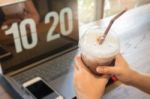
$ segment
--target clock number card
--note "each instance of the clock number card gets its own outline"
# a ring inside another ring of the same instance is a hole
[[[2,2],[2,0],[1,0],[0,5],[0,50],[3,50],[3,52],[0,52],[2,69],[3,69],[4,73],[10,72],[17,69],[22,68],[30,64],[57,53],[68,48],[77,44],[78,38],[78,21],[77,4],[77,0],[7,0]]]

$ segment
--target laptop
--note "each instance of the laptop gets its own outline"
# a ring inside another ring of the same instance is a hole
[[[77,4],[77,0],[19,0],[12,0],[12,2],[1,3],[0,6],[0,50],[4,52],[0,52],[0,61],[2,72],[5,75],[13,79],[21,85],[25,82],[37,76],[43,79],[59,93],[66,99],[72,99],[75,95],[72,83],[73,73],[72,64],[73,66],[73,60],[74,56],[78,53],[78,39],[79,41],[78,34],[79,36],[78,29],[78,23]]]

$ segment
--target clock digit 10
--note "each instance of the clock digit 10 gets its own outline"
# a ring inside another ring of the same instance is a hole
[[[29,19],[25,19],[19,24],[16,22],[12,24],[10,28],[5,31],[5,34],[8,35],[13,35],[14,43],[16,51],[16,53],[24,52],[23,51],[23,49],[27,49],[26,50],[34,48],[38,43],[38,36],[36,26],[36,24],[33,19],[27,18]],[[45,21],[44,19],[45,24],[51,23],[50,22],[52,17],[54,19],[52,24],[49,29],[47,34],[46,41],[49,42],[56,39],[60,38],[60,35],[63,34],[61,35],[67,36],[71,34],[73,30],[73,13],[71,8],[68,7],[61,9],[60,13],[54,11],[50,12],[45,16]],[[60,32],[62,33],[60,34],[53,34],[55,30],[58,25],[60,25]],[[31,36],[31,41],[33,41],[29,43],[27,33],[28,32],[27,30],[30,30]],[[6,25],[2,27],[9,27]],[[65,27],[67,27],[66,25],[68,24],[68,28]],[[67,18],[67,21],[65,19]],[[65,17],[66,15],[67,17]],[[69,22],[67,23],[65,22]],[[28,29],[27,28],[28,25]]]

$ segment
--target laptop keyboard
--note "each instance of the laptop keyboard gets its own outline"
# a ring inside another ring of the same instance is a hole
[[[27,81],[35,77],[39,76],[41,77],[48,82],[50,82],[55,79],[59,77],[64,74],[66,74],[69,70],[73,70],[70,68],[72,68],[73,60],[75,55],[77,54],[78,50],[76,50],[78,49],[74,50],[56,58],[52,60],[39,65],[29,70],[25,71],[13,76],[12,78],[16,80],[18,83],[22,84]]]

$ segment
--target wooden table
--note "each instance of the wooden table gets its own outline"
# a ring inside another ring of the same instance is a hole
[[[131,68],[139,72],[144,73],[150,75],[150,4],[142,6],[141,7],[130,10],[127,12],[117,20],[116,21],[113,26],[112,29],[117,33],[120,40],[121,50],[121,52],[127,61],[129,63]],[[150,95],[147,94],[131,86],[128,86],[118,82],[116,82],[116,83],[109,87],[108,87],[104,96],[103,99],[150,99]],[[89,24],[80,28],[80,37],[90,29],[95,29],[101,27],[106,27],[112,17],[104,19],[103,20],[92,23]],[[144,82],[140,81],[138,82],[140,82],[144,84]]]

